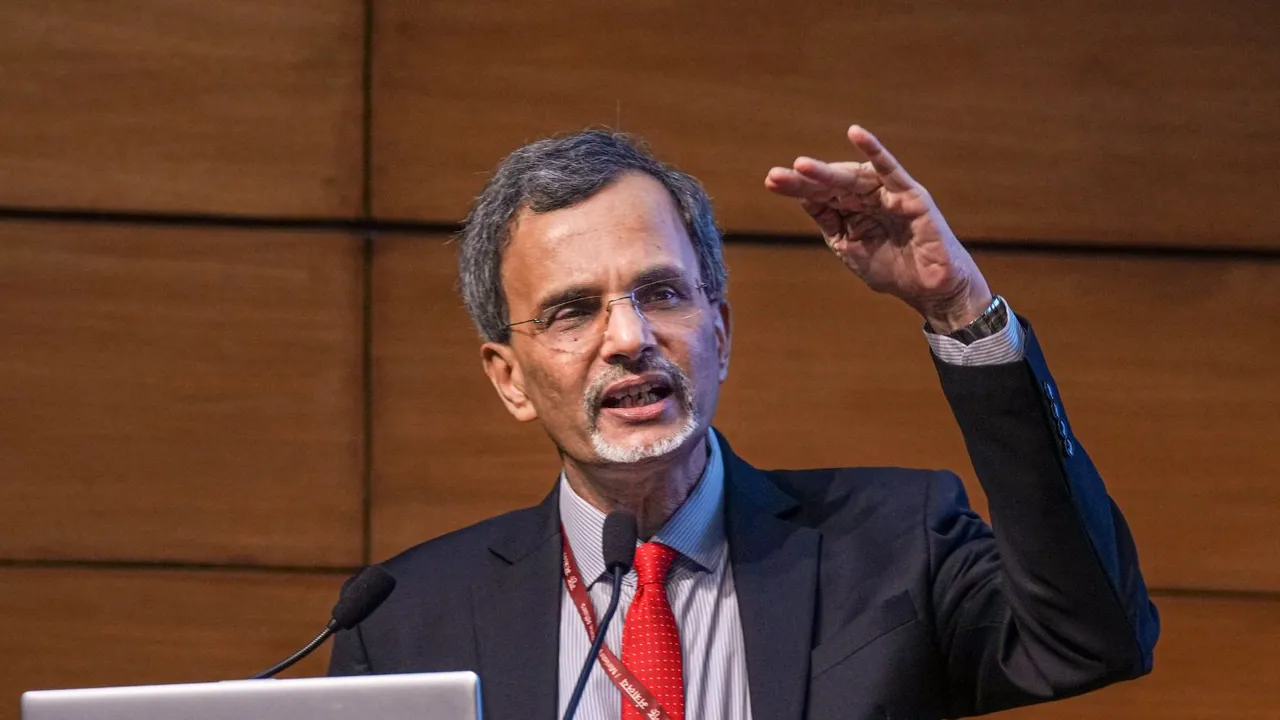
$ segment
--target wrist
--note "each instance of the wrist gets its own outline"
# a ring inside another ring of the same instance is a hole
[[[953,333],[969,326],[990,309],[996,298],[984,282],[980,282],[977,287],[964,288],[956,297],[949,298],[927,305],[922,313],[928,326],[934,333],[941,334]]]

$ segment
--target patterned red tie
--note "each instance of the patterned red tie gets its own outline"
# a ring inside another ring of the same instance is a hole
[[[625,616],[622,641],[622,661],[645,687],[650,691],[672,720],[684,720],[684,706],[682,654],[677,626],[666,592],[666,576],[678,552],[657,542],[647,542],[637,548],[634,565],[638,577],[636,594]],[[622,720],[643,720],[643,716],[624,695],[622,702]]]

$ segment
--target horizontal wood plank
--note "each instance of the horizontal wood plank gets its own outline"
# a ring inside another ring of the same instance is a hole
[[[984,252],[976,256],[991,281],[1017,311],[1032,319],[1059,383],[1076,434],[1091,452],[1135,532],[1149,583],[1156,587],[1280,590],[1280,563],[1275,554],[1270,509],[1280,505],[1275,479],[1280,457],[1269,433],[1280,424],[1280,385],[1272,361],[1280,352],[1280,333],[1262,319],[1280,315],[1280,264],[1248,261]],[[940,391],[917,316],[894,300],[870,294],[821,247],[736,244],[728,247],[734,320],[734,358],[716,422],[739,452],[759,466],[903,465],[953,468],[965,476],[978,507],[985,507],[960,437]],[[536,427],[519,425],[507,415],[479,367],[478,341],[455,293],[454,249],[440,238],[385,237],[374,265],[374,549],[378,556],[502,511],[536,502],[550,489],[558,466],[554,449]]]
[[[17,720],[20,694],[28,690],[211,681],[246,678],[294,652],[323,628],[343,577],[317,574],[172,570],[50,569],[0,567],[0,613],[11,620],[0,640],[0,720]],[[327,646],[285,673],[285,677],[323,676],[329,653]]]
[[[6,336],[0,354],[0,435],[5,439],[0,457],[0,559],[101,559],[351,566],[362,558],[361,241],[346,234],[12,222],[0,224],[0,323]]]
[[[855,121],[876,131],[939,200],[958,232],[967,237],[1142,244],[1280,247],[1280,216],[1273,211],[1274,168],[1280,163],[1280,105],[1272,98],[1280,80],[1280,55],[1271,33],[1280,21],[1280,4],[1254,0],[1214,5],[1197,2],[980,2],[764,3],[639,1],[622,5],[577,1],[508,3],[389,0],[378,5],[373,32],[373,193],[376,215],[406,219],[457,222],[497,161],[516,146],[540,136],[603,125],[641,134],[660,156],[705,180],[728,230],[786,233],[808,230],[808,220],[788,202],[771,198],[761,186],[767,169],[802,155],[836,159],[852,156],[844,130]]]
[[[1002,720],[1062,720],[1087,717],[1103,720],[1199,720],[1203,718],[1229,718],[1247,720],[1273,719],[1280,704],[1280,688],[1274,683],[1275,669],[1280,659],[1280,601],[1165,597],[1156,599],[1162,614],[1162,636],[1157,646],[1154,670],[1151,675],[1072,699],[991,715]]]
[[[363,4],[349,0],[224,0],[220,2],[133,0],[111,2],[18,0],[0,4],[0,66],[6,69],[0,89],[0,205],[33,208],[351,217],[361,212]]]

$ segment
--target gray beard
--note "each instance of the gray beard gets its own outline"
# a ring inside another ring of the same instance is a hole
[[[600,459],[606,462],[620,464],[632,464],[663,457],[675,451],[685,444],[695,433],[699,425],[697,414],[690,409],[686,408],[684,424],[667,437],[645,445],[626,447],[608,443],[594,424],[590,431],[590,437],[594,451]]]
[[[690,379],[676,364],[660,356],[646,356],[630,367],[615,366],[595,380],[583,399],[589,419],[589,436],[596,455],[605,462],[619,464],[632,464],[666,456],[683,446],[696,432],[700,424],[698,414],[693,405],[694,390]],[[666,373],[673,383],[673,396],[678,403],[685,417],[685,422],[668,436],[648,444],[629,447],[612,444],[605,440],[598,426],[598,419],[601,408],[600,397],[607,384],[632,372],[637,374],[650,370],[660,370]]]

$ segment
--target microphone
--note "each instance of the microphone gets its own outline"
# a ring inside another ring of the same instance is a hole
[[[345,582],[341,588],[339,598],[331,612],[331,618],[324,630],[304,647],[276,665],[254,675],[250,679],[264,679],[273,677],[307,656],[320,646],[337,630],[350,630],[366,618],[385,601],[395,588],[396,580],[388,571],[377,565],[371,565],[364,568]]]
[[[638,534],[636,517],[624,511],[614,511],[607,516],[604,523],[602,538],[603,559],[607,570],[612,576],[612,587],[609,605],[598,626],[597,631],[566,708],[564,720],[573,720],[588,678],[603,644],[607,628],[617,609],[622,581],[634,562]]]

